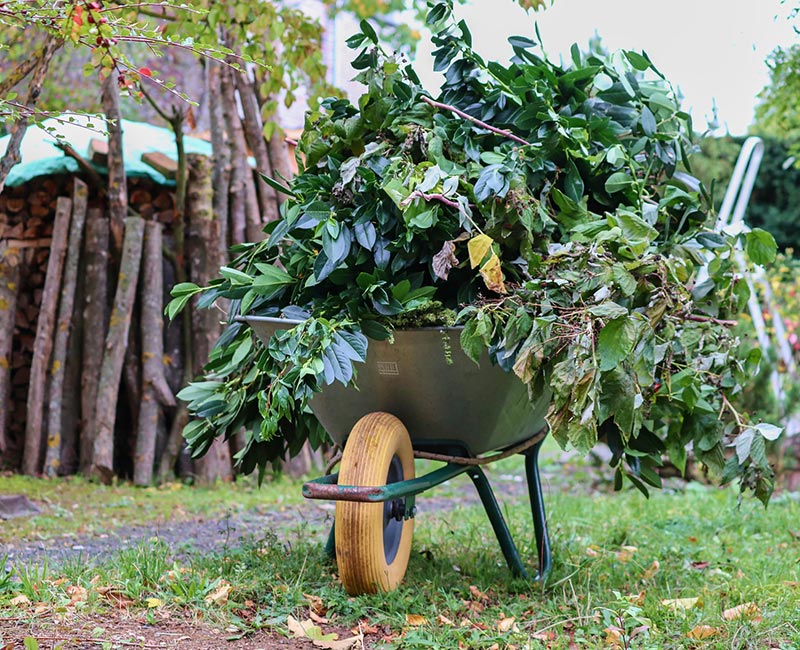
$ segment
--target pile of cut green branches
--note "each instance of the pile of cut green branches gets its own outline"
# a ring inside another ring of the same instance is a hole
[[[367,89],[356,105],[333,98],[309,115],[299,147],[301,170],[287,188],[270,181],[289,195],[281,219],[268,227],[268,239],[241,248],[235,261],[207,288],[184,283],[173,289],[172,316],[196,294],[208,306],[220,297],[231,300],[231,321],[213,352],[204,377],[181,392],[196,417],[184,432],[195,454],[204,454],[216,436],[245,430],[247,443],[238,458],[245,472],[297,451],[307,439],[318,445],[326,435],[307,408],[308,399],[327,384],[352,381],[370,340],[390,337],[394,323],[428,322],[457,312],[463,350],[476,361],[486,347],[492,360],[530,386],[533,393],[551,389],[550,431],[559,442],[586,451],[602,440],[611,448],[618,486],[626,476],[642,491],[661,484],[656,469],[665,454],[683,470],[688,448],[724,482],[737,478],[766,503],[773,486],[764,448],[781,430],[765,423],[753,424],[730,403],[759,362],[758,351],[741,360],[731,326],[749,297],[746,283],[738,280],[733,248],[742,243],[752,263],[768,263],[776,253],[772,236],[759,230],[735,236],[713,231],[709,195],[692,190],[675,171],[679,164],[690,171],[691,121],[679,108],[672,89],[645,54],[620,51],[603,58],[573,49],[571,63],[563,68],[535,54],[536,42],[522,37],[509,38],[515,55],[507,66],[485,61],[472,48],[468,26],[452,17],[452,0],[432,1],[427,21],[435,36],[435,68],[446,76],[436,100],[422,88],[411,66],[383,49],[366,21],[348,43],[359,52],[352,62]],[[233,320],[239,313],[300,318],[303,324],[274,336],[268,347],[258,342],[247,325]]]

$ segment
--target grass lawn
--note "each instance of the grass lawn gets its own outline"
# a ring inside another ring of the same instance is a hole
[[[767,510],[752,499],[737,507],[737,491],[692,485],[677,492],[654,494],[648,501],[636,492],[587,494],[579,485],[553,479],[548,488],[547,504],[555,567],[544,585],[512,580],[481,507],[463,506],[425,514],[423,495],[408,574],[401,588],[388,595],[348,597],[336,580],[335,567],[323,554],[324,531],[299,526],[237,539],[212,554],[182,554],[155,537],[94,564],[71,560],[58,567],[15,564],[5,577],[0,572],[0,621],[33,618],[45,608],[62,616],[99,614],[124,607],[151,625],[168,616],[187,615],[218,625],[232,639],[264,629],[290,638],[299,633],[295,621],[319,626],[310,635],[353,629],[369,648],[800,648],[800,494],[777,494]],[[181,487],[144,491],[125,486],[106,488],[81,481],[38,482],[16,478],[0,479],[0,490],[22,492],[52,504],[45,514],[33,518],[2,523],[0,541],[6,543],[69,531],[99,532],[108,516],[119,526],[177,516],[189,517],[250,508],[295,508],[300,503],[298,483],[279,481],[260,490],[249,484],[203,491]],[[536,562],[527,502],[508,502],[506,515],[523,557]],[[438,492],[456,494],[471,487],[460,478]],[[502,472],[517,471],[508,460]],[[184,514],[173,514],[177,503]]]

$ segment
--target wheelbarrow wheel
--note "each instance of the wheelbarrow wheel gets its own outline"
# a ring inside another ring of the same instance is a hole
[[[405,518],[404,499],[374,503],[337,501],[335,517],[335,537],[336,557],[340,578],[347,592],[352,595],[392,591],[402,581],[408,564],[413,534],[413,518]],[[414,478],[413,450],[408,432],[399,419],[387,413],[375,412],[362,417],[352,429],[343,451],[338,481],[340,485],[379,486]]]

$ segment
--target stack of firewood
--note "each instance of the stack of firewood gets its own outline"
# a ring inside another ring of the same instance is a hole
[[[0,468],[17,469],[33,474],[105,473],[138,473],[141,482],[150,483],[157,467],[167,462],[164,473],[171,472],[180,449],[180,422],[171,427],[177,411],[174,396],[184,378],[182,343],[179,323],[164,331],[162,311],[175,277],[173,223],[176,214],[174,191],[142,178],[130,178],[129,216],[120,230],[122,238],[116,247],[103,188],[90,188],[77,178],[53,175],[0,193]]]

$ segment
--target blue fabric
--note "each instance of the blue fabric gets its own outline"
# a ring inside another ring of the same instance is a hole
[[[107,140],[104,121],[84,116],[64,116],[49,119],[38,125],[31,125],[27,130],[21,146],[21,161],[11,169],[6,181],[6,186],[13,187],[21,185],[36,177],[54,174],[70,174],[79,172],[79,165],[74,159],[66,156],[55,143],[61,140],[71,145],[76,152],[88,159],[90,139]],[[166,179],[162,174],[140,160],[144,153],[160,152],[177,161],[177,149],[173,132],[169,129],[158,127],[145,123],[122,120],[123,138],[123,154],[126,174],[132,177],[146,177],[161,185],[174,186],[174,181]],[[212,156],[211,143],[197,138],[184,136],[185,153],[196,153]],[[4,155],[11,136],[5,136],[0,139],[0,156]],[[93,165],[102,175],[108,171],[103,167]]]

